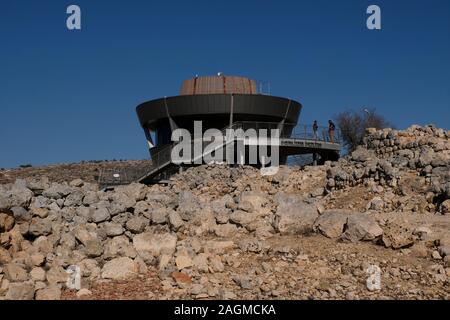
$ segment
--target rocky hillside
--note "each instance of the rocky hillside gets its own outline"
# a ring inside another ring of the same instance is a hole
[[[258,170],[251,167],[203,166],[189,169],[173,177],[170,184],[149,186],[133,184],[102,192],[96,184],[78,179],[62,182],[38,176],[0,185],[0,299],[308,299],[450,299],[450,133],[433,127],[414,127],[404,131],[386,130],[368,132],[363,147],[337,162],[315,167],[282,167],[275,176],[261,176]],[[69,270],[80,269],[81,287],[73,289],[69,282]],[[376,287],[370,279],[374,268],[380,270],[381,287]]]
[[[81,179],[86,182],[95,183],[102,169],[119,169],[130,167],[130,166],[139,168],[144,166],[148,166],[151,161],[147,160],[129,160],[125,161],[92,161],[79,163],[63,164],[57,164],[39,167],[28,167],[12,169],[0,169],[0,184],[14,183],[16,179],[20,179],[47,178],[53,182],[64,182],[71,181],[75,179]]]

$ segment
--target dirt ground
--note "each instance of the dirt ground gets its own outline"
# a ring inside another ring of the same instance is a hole
[[[100,281],[91,286],[92,296],[77,298],[75,292],[66,290],[63,294],[63,299],[131,299],[135,300],[150,299],[222,299],[226,291],[231,299],[450,299],[450,285],[442,275],[443,271],[450,278],[450,268],[444,268],[442,261],[436,261],[430,257],[432,242],[417,244],[410,248],[395,250],[369,242],[345,243],[318,235],[302,236],[282,236],[278,235],[264,241],[264,249],[261,253],[243,252],[233,250],[223,256],[226,262],[224,271],[192,276],[192,283],[203,283],[206,294],[192,294],[191,289],[192,284],[178,286],[176,282],[168,284],[161,281],[156,268],[151,268],[147,274],[127,281]],[[382,290],[371,292],[367,290],[366,281],[368,277],[366,270],[371,263],[381,268],[381,282]],[[450,217],[436,217],[426,223],[438,234],[448,231],[450,227]],[[249,275],[252,282],[250,287],[242,288],[232,279],[236,275]],[[422,225],[423,215],[410,220],[413,225]],[[235,239],[236,244],[243,239]]]

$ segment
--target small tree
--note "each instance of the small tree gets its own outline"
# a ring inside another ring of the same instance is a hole
[[[381,129],[392,126],[381,114],[376,113],[376,109],[372,108],[370,109],[364,108],[358,111],[352,110],[339,113],[334,117],[337,125],[341,133],[343,143],[345,148],[350,152],[354,151],[358,145],[362,144],[363,137],[367,128],[372,128]]]

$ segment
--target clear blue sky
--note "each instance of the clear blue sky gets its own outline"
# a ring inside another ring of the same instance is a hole
[[[402,1],[363,0],[247,1],[206,1],[136,1],[76,0],[68,1],[2,0],[0,7],[0,167],[13,167],[27,163],[35,165],[96,159],[142,159],[148,157],[146,142],[135,113],[136,105],[149,99],[177,94],[182,80],[196,75],[211,75],[221,71],[229,75],[241,75],[271,82],[271,94],[297,99],[304,105],[300,122],[310,123],[316,118],[322,123],[338,112],[349,108],[374,107],[401,129],[414,123],[423,124],[432,123],[450,130],[450,0]],[[82,12],[82,31],[69,31],[66,27],[66,7],[71,4],[80,5]],[[371,4],[380,5],[382,12],[382,31],[369,31],[366,27],[366,8]]]

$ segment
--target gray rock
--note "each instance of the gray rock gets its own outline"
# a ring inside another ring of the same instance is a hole
[[[131,213],[130,213],[124,212],[126,213],[122,213],[115,215],[112,219],[111,218],[112,222],[122,225],[124,228],[125,226],[127,221],[132,218],[132,217]]]
[[[72,222],[75,217],[76,217],[77,213],[77,209],[74,207],[63,207],[59,212],[59,213],[65,221],[70,222]]]
[[[85,252],[87,256],[91,258],[95,258],[101,256],[103,253],[103,249],[101,241],[97,239],[93,239],[95,240],[88,240],[85,246]]]
[[[62,290],[61,292],[61,287],[58,285],[52,285],[42,289],[36,291],[36,295],[35,299],[38,300],[60,300],[61,298]]]
[[[12,282],[17,282],[24,281],[28,280],[28,274],[23,266],[19,264],[15,263],[8,263],[8,264],[4,266],[4,270],[5,278]]]
[[[39,195],[42,194],[42,191],[50,186],[49,178],[47,177],[39,177],[37,178],[33,178],[32,180],[28,180],[28,178],[26,182],[26,187],[34,192],[35,195]]]
[[[20,222],[26,221],[30,221],[32,217],[31,213],[24,208],[22,207],[14,207],[10,209],[13,213],[13,214],[15,221]]]
[[[254,208],[251,202],[247,200],[241,200],[238,204],[238,209],[245,212],[250,213],[254,211]]]
[[[19,185],[20,186],[13,185],[9,190],[5,190],[5,192],[0,192],[0,211],[6,212],[10,209],[14,207],[21,207],[28,208],[29,205],[33,196],[34,195],[32,191],[24,187]]]
[[[135,249],[126,236],[118,236],[111,239],[107,240],[104,246],[104,252],[103,257],[108,260],[113,258],[120,257],[124,257],[135,258],[137,254]]]
[[[107,208],[101,207],[92,212],[92,213],[91,217],[93,222],[98,223],[109,220],[110,218],[110,214]]]
[[[9,231],[14,227],[15,221],[13,217],[7,214],[1,213],[0,214],[0,232],[5,232]]]
[[[236,210],[229,216],[229,220],[234,223],[242,226],[246,226],[251,223],[255,221],[256,215],[251,213],[240,210]]]
[[[113,204],[118,207],[119,212],[123,212],[128,210],[128,209],[132,208],[136,205],[136,201],[128,196],[127,194],[123,192],[118,191],[113,193],[109,196],[110,199],[112,204]]]
[[[161,234],[156,234],[147,232],[135,236],[133,239],[133,245],[139,254],[145,254],[147,253],[154,257],[157,257],[161,254],[165,254],[172,255],[175,251],[177,241],[177,237],[174,235],[169,233]]]
[[[349,216],[349,213],[341,211],[326,211],[315,220],[313,227],[314,231],[318,232],[325,236],[329,238],[336,238],[340,237],[344,230],[345,225]]]
[[[260,253],[263,249],[264,245],[263,242],[260,241],[256,239],[243,239],[239,244],[239,246],[243,252],[247,252]]]
[[[242,207],[238,209],[249,212],[251,212],[254,210],[258,211],[261,207],[265,206],[268,202],[267,195],[261,192],[255,191],[243,191],[239,198],[238,208],[240,206]]]
[[[231,196],[227,195],[219,199],[213,201],[212,200],[210,204],[213,212],[216,216],[221,215],[227,216],[230,214],[230,210],[226,207],[226,203],[228,202],[232,202],[234,204],[233,198]],[[229,221],[227,221],[223,223],[227,223]]]
[[[225,268],[221,258],[220,257],[220,256],[215,255],[210,258],[210,265],[213,271],[216,272],[223,272]]]
[[[134,214],[143,215],[141,214],[147,215],[151,208],[151,205],[146,201],[141,201],[137,202],[134,208]]]
[[[360,162],[365,162],[373,159],[376,158],[375,153],[371,150],[369,150],[360,146],[356,148],[356,150],[351,153],[351,158],[353,161]]]
[[[200,205],[197,199],[193,193],[189,191],[183,191],[179,193],[178,202],[178,206],[177,211],[181,217],[184,221],[188,221],[195,217],[201,209]]]
[[[45,270],[40,267],[34,267],[30,272],[30,276],[32,280],[36,282],[39,281],[45,281],[46,279],[46,274]]]
[[[385,207],[385,203],[381,197],[375,197],[368,203],[367,208],[367,209],[371,210],[380,211]]]
[[[349,180],[349,176],[342,168],[338,167],[332,167],[327,170],[327,178],[330,178],[336,181],[345,181]]]
[[[71,194],[67,196],[64,202],[64,206],[78,206],[82,205],[84,194],[80,191],[78,190],[71,193]]]
[[[436,260],[441,260],[442,258],[442,257],[439,253],[438,251],[434,250],[432,253],[432,258]]]
[[[345,230],[341,237],[341,239],[345,241],[349,241],[353,242],[361,240],[369,241],[375,239],[383,234],[383,231],[374,219],[370,216],[366,214],[360,214],[356,213],[347,218],[347,221],[345,226]]]
[[[39,208],[46,208],[50,205],[51,201],[51,200],[47,198],[40,195],[32,199],[30,206],[30,207]]]
[[[229,211],[228,213],[224,207],[224,210],[220,212],[216,212],[214,213],[216,221],[216,223],[221,224],[227,224],[229,221],[230,215]]]
[[[7,186],[1,185],[0,186],[0,212],[9,210],[11,207],[11,201],[9,197],[9,190]]]
[[[103,224],[103,227],[105,231],[107,236],[112,237],[118,236],[123,234],[124,232],[124,230],[121,224],[112,222],[107,222]]]
[[[74,229],[73,234],[77,240],[81,243],[86,246],[88,242],[88,241],[97,239],[99,237],[98,236],[95,232],[89,231],[87,229],[85,225],[79,225]]]
[[[112,260],[106,263],[103,267],[101,273],[102,278],[107,279],[120,280],[124,280],[133,277],[137,275],[139,271],[139,267],[137,263],[131,259],[127,257],[121,257]]]
[[[82,261],[78,263],[79,268],[80,266],[81,275],[84,277],[88,277],[91,279],[96,279],[100,278],[101,272],[101,270],[99,266],[97,261],[93,259],[83,259]]]
[[[132,217],[126,224],[126,228],[131,232],[136,234],[141,233],[145,230],[145,227],[149,224],[148,220],[142,217]]]
[[[196,295],[207,292],[206,291],[206,288],[201,284],[192,284],[190,288],[190,294],[195,295]]]
[[[47,271],[46,276],[47,280],[50,285],[61,284],[65,284],[68,278],[69,278],[69,274],[61,267],[52,267]]]
[[[171,211],[168,216],[169,223],[173,231],[177,231],[182,227],[184,223],[180,216],[177,212],[173,211]]]
[[[441,208],[441,212],[444,214],[449,214],[450,212],[450,199],[443,201],[440,207]]]
[[[61,246],[68,248],[70,250],[71,250],[75,249],[76,245],[76,240],[73,234],[69,233],[65,233],[61,235],[60,242]]]
[[[273,223],[273,227],[282,234],[305,234],[313,231],[313,225],[318,215],[317,207],[313,204],[308,204],[298,197],[289,195],[285,196],[278,195],[277,200],[279,204],[275,216]]]
[[[52,199],[59,199],[67,196],[72,192],[72,188],[70,186],[56,183],[52,183],[50,187],[44,190],[42,194],[45,197]]]
[[[0,246],[0,265],[3,265],[9,263],[11,260],[11,256],[8,250]]]
[[[10,283],[9,286],[5,299],[8,300],[31,300],[33,299],[35,294],[35,290],[33,281],[28,281],[24,282]]]
[[[30,214],[31,212],[32,216],[36,216],[43,219],[49,216],[50,210],[46,208],[31,207],[30,210]]]
[[[383,173],[387,176],[392,177],[396,176],[396,172],[395,170],[389,162],[385,160],[379,160],[378,165]]]
[[[43,219],[37,218],[33,218],[30,223],[29,228],[29,233],[34,236],[36,237],[50,234],[52,231],[52,222],[49,218]]]
[[[236,275],[232,277],[233,281],[243,289],[252,289],[253,287],[253,285],[250,277],[248,276],[240,275]]]
[[[193,264],[194,268],[198,270],[200,272],[207,272],[209,271],[208,260],[208,255],[204,253],[199,253],[201,254],[196,255],[193,260]]]
[[[322,187],[321,187],[314,189],[311,193],[311,197],[319,197],[323,195],[325,191],[326,190]]]
[[[154,224],[165,224],[167,221],[168,215],[168,211],[164,208],[158,208],[151,211],[151,219]]]
[[[419,158],[416,164],[417,164],[417,166],[422,168],[428,165],[430,165],[433,160],[435,156],[435,152],[430,148],[423,148],[419,156]]]
[[[233,237],[238,231],[238,228],[233,224],[228,223],[226,224],[220,224],[215,226],[214,229],[215,234],[220,237],[227,238]]]
[[[415,242],[416,236],[413,235],[413,230],[406,221],[388,221],[383,227],[383,234],[381,239],[384,245],[389,248],[398,249],[412,245]]]
[[[83,199],[83,204],[88,205],[92,205],[100,201],[99,200],[97,193],[93,191],[87,191]]]
[[[72,187],[80,188],[81,187],[84,185],[84,181],[83,180],[78,178],[79,179],[75,179],[70,182],[69,185]]]
[[[168,208],[173,209],[178,205],[178,201],[176,198],[165,193],[159,193],[151,192],[146,194],[147,201],[150,202],[155,202],[161,204],[165,207]]]
[[[76,215],[77,215],[87,220],[91,219],[92,214],[94,210],[93,208],[81,206],[76,208]]]
[[[193,266],[193,262],[191,258],[188,254],[184,253],[180,254],[178,254],[175,260],[175,263],[179,271],[180,270]]]
[[[450,246],[440,246],[438,249],[439,254],[443,257],[450,256]]]

